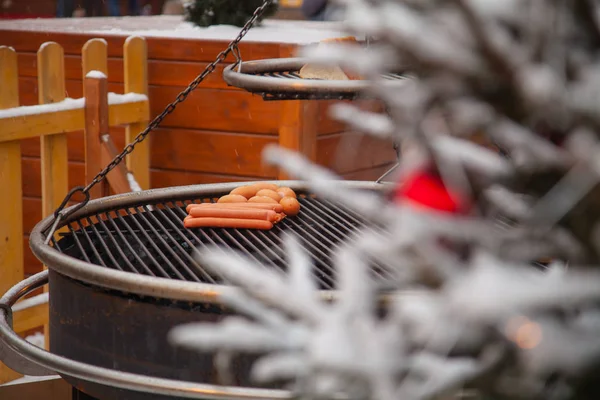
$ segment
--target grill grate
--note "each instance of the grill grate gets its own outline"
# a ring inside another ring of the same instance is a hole
[[[250,74],[251,75],[267,77],[285,79],[300,80],[304,79],[299,75],[299,71],[281,71],[277,72],[269,72]],[[388,80],[399,80],[406,79],[406,76],[398,74],[391,73],[381,74],[381,78]],[[323,79],[314,78],[313,80],[321,80]]]
[[[285,100],[353,100],[360,96],[358,92],[315,91],[311,92],[299,92],[295,93],[287,91],[282,93],[275,88],[270,91],[257,91],[254,93],[262,96],[264,100],[278,101]],[[300,76],[297,70],[285,71],[267,72],[248,74],[259,77],[276,78],[282,79],[284,83],[287,80],[294,81],[320,81],[325,82],[325,80],[319,79],[305,79]],[[389,81],[400,80],[406,79],[406,77],[399,74],[389,73],[382,75],[382,78]]]
[[[183,219],[187,214],[184,207],[193,202],[215,202],[216,198],[199,199],[182,202],[169,201],[149,206],[141,206],[99,213],[68,224],[67,230],[59,241],[53,241],[54,248],[67,255],[106,268],[163,278],[208,283],[228,283],[216,276],[212,275],[193,259],[192,252],[197,247],[215,246],[236,250],[269,267],[284,271],[286,262],[281,242],[285,234],[295,233],[313,260],[315,276],[322,290],[335,288],[332,251],[343,242],[349,240],[360,227],[375,229],[358,215],[329,201],[302,194],[298,198],[302,207],[301,212],[297,217],[285,219],[269,231],[212,228],[186,229],[183,225]],[[373,274],[377,281],[389,281],[392,275],[384,268],[374,265]]]
[[[279,58],[244,62],[240,64],[233,64],[225,68],[223,72],[223,78],[228,84],[262,96],[264,100],[329,100],[333,99],[346,100],[352,100],[362,96],[368,96],[369,81],[353,80],[346,81],[315,79],[303,79],[299,74],[300,69],[310,61],[300,58]],[[382,76],[386,85],[402,87],[408,77],[406,73],[407,69],[399,67],[394,73]]]

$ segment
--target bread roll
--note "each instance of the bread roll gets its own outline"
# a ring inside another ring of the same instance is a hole
[[[359,80],[362,78],[357,75],[349,73],[338,66],[326,66],[310,64],[305,64],[299,72],[300,77],[304,79],[338,80]],[[336,38],[330,38],[322,40],[319,44],[328,43],[345,43],[356,44],[357,42],[355,37],[351,36]]]
[[[334,80],[349,80],[348,76],[346,75],[340,67],[336,66],[324,66],[309,64],[305,64],[302,68],[298,74],[304,79],[311,79]]]

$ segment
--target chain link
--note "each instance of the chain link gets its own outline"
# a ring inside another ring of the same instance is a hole
[[[261,6],[256,9],[251,17],[245,24],[234,40],[230,42],[226,49],[220,52],[214,61],[207,66],[189,85],[186,89],[179,93],[175,100],[166,107],[163,112],[154,118],[149,124],[144,131],[140,132],[131,143],[130,143],[102,170],[97,174],[87,186],[75,188],[69,192],[61,204],[54,213],[56,219],[67,217],[62,211],[70,199],[77,192],[82,192],[85,196],[85,200],[71,211],[71,213],[84,206],[89,200],[89,191],[96,185],[103,181],[108,173],[122,162],[125,157],[134,151],[136,145],[144,141],[148,134],[160,125],[163,120],[174,111],[178,104],[186,100],[189,94],[196,89],[201,82],[210,74],[215,71],[216,67],[225,60],[228,55],[233,52],[234,54],[239,55],[238,45],[254,24],[259,19],[274,0],[264,0]],[[236,55],[236,60],[234,67],[242,61]],[[48,239],[53,235],[55,229],[51,229]]]

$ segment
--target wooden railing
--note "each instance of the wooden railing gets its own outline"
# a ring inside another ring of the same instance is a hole
[[[124,69],[124,94],[107,93],[108,62],[106,41],[92,38],[82,48],[83,99],[66,98],[63,47],[51,41],[42,45],[37,52],[37,72],[39,105],[19,107],[19,82],[16,51],[8,47],[0,46],[0,187],[3,193],[0,197],[0,295],[24,278],[23,229],[23,204],[22,183],[21,158],[20,140],[39,136],[41,148],[42,213],[44,218],[54,212],[69,190],[67,132],[85,131],[85,177],[87,183],[118,153],[108,132],[109,126],[126,125],[126,143],[146,127],[149,117],[149,104],[147,96],[147,53],[145,40],[138,37],[129,37],[123,47]],[[93,199],[108,194],[108,184],[115,193],[132,190],[128,177],[132,176],[142,189],[149,189],[149,145],[145,142],[136,146],[136,151],[127,157],[125,165],[108,174],[108,182],[97,186],[91,194]],[[47,324],[48,318],[47,294],[42,294],[38,301],[28,301],[32,306],[20,307],[14,316],[14,328],[19,333]],[[17,378],[17,374],[0,364],[0,383]]]

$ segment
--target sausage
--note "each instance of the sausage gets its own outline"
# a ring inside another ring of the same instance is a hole
[[[243,196],[235,194],[229,194],[231,195],[226,195],[219,198],[218,203],[243,203],[247,201],[247,199]]]
[[[267,220],[251,219],[227,218],[220,218],[204,217],[202,218],[194,218],[184,219],[184,226],[187,228],[199,228],[203,227],[222,228],[252,229],[267,230],[271,229],[273,227],[273,223]]]
[[[272,210],[278,213],[283,212],[283,207],[279,204],[253,203],[203,203],[199,204],[193,203],[186,206],[186,211],[189,213],[191,209],[198,207],[205,208],[216,208],[223,209],[228,208],[251,209],[257,209]]]
[[[279,202],[283,196],[279,194],[279,193],[269,189],[261,189],[256,193],[256,197],[269,197],[276,201],[277,202]]]
[[[231,218],[246,219],[256,219],[272,221],[272,222],[276,221],[277,214],[274,210],[254,209],[232,208],[202,207],[195,207],[190,210],[189,215],[194,218],[201,217]]]
[[[259,189],[253,185],[245,185],[247,186],[242,186],[234,189],[229,193],[243,196],[247,199],[251,198],[251,197],[255,196]]]
[[[248,200],[248,202],[253,203],[259,203],[274,204],[278,204],[278,201],[273,199],[273,198],[265,196],[255,196]]]
[[[287,187],[281,187],[277,189],[277,193],[279,193],[283,199],[283,197],[290,197],[297,198],[297,196],[296,194],[291,188]]]
[[[300,210],[300,205],[297,199],[292,197],[285,197],[280,201],[280,206],[281,204],[283,208],[283,212],[287,215],[294,216],[298,214]]]

